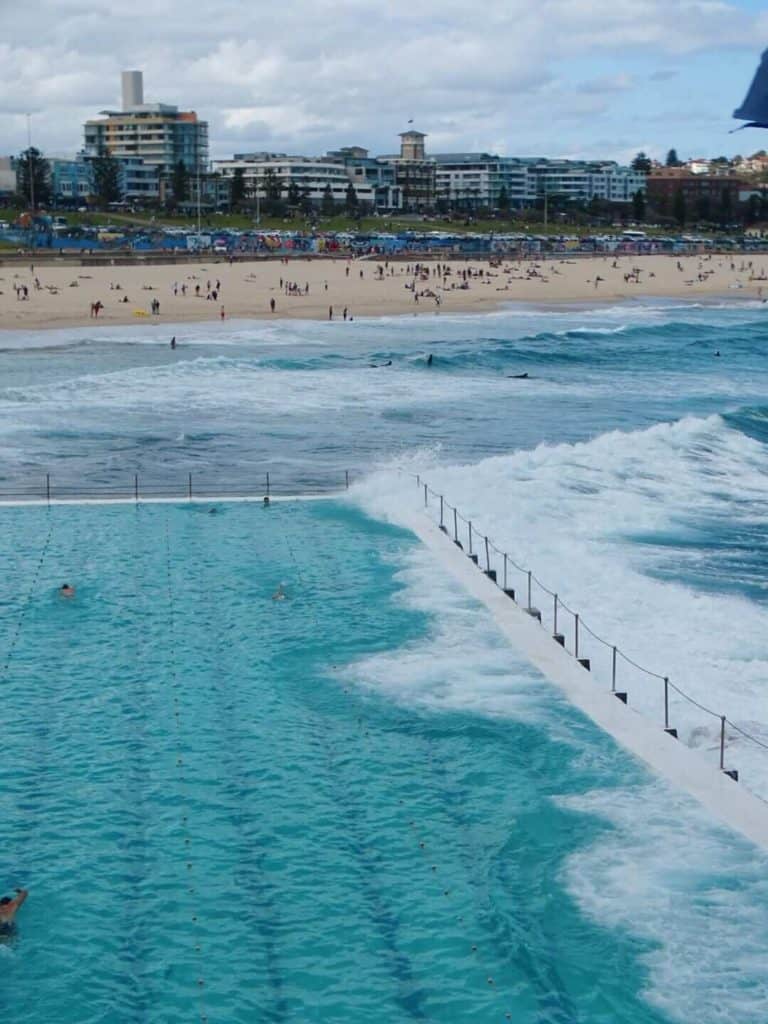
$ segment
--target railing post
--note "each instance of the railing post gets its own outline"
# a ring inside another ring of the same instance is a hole
[[[444,500],[442,494],[440,497],[440,527],[442,528],[444,525]]]
[[[51,491],[50,484],[50,475],[48,472],[46,475],[46,496],[48,504],[50,504]]]
[[[532,606],[532,571],[528,569],[527,576],[527,607],[530,609]]]
[[[453,509],[454,527],[454,541],[458,544],[458,530],[457,509],[455,508]]]
[[[504,581],[503,588],[505,591],[508,589],[507,570],[508,555],[505,553],[503,557],[503,577]]]
[[[720,743],[720,753],[719,766],[721,771],[724,770],[724,761],[725,739],[725,732],[726,716],[722,715],[721,718]]]
[[[558,596],[556,592],[553,597],[553,633],[556,634],[558,633]]]
[[[421,487],[421,479],[419,474],[416,475],[417,486]]]
[[[424,489],[424,503],[425,507],[428,507],[428,486],[426,483],[423,485]]]
[[[574,642],[575,648],[575,656],[578,660],[579,652],[579,614],[574,612],[575,630],[575,638]]]
[[[611,685],[612,693],[616,691],[617,658],[617,647],[614,645],[612,648],[612,687]]]
[[[470,520],[468,523],[468,552],[470,556],[473,554],[472,543],[472,524]]]
[[[188,497],[190,501],[192,498],[192,474],[191,471],[188,475]]]
[[[134,493],[135,501],[138,502],[139,496],[138,474],[134,474]]]
[[[669,697],[668,692],[669,682],[668,677],[664,677],[664,726],[665,730],[669,730]]]
[[[487,535],[484,540],[485,542],[486,564],[487,570],[490,571],[489,543]]]

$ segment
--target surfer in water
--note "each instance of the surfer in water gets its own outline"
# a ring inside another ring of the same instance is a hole
[[[513,375],[508,375],[508,379],[528,379],[529,376],[527,372]]]
[[[276,601],[280,601],[285,600],[286,596],[283,583],[281,582],[275,592],[272,596],[272,600]]]
[[[24,889],[16,889],[16,896],[13,898],[6,896],[0,898],[0,938],[12,935],[15,929],[14,922],[16,913],[28,897],[28,891]]]
[[[171,349],[175,349],[176,347],[176,338],[174,335],[171,339],[170,345]]]
[[[433,362],[433,354],[430,353],[427,358],[426,363],[427,366],[432,366]]]

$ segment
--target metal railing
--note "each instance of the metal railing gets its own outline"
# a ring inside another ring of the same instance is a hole
[[[301,475],[297,476],[277,476],[269,471],[253,474],[236,481],[221,479],[202,473],[189,472],[183,476],[159,481],[136,473],[104,483],[87,481],[77,482],[56,479],[50,474],[27,483],[0,483],[0,502],[15,503],[31,503],[88,500],[136,501],[168,499],[191,500],[211,498],[246,498],[267,496],[314,495],[329,494],[349,489],[351,477],[349,470],[325,477]]]
[[[626,705],[633,679],[639,676],[661,683],[658,693],[659,713],[665,733],[678,739],[678,730],[670,724],[670,699],[672,695],[718,722],[717,752],[719,769],[736,781],[740,780],[738,769],[726,767],[727,732],[729,728],[757,747],[768,751],[768,743],[743,729],[726,716],[701,703],[670,680],[668,675],[654,671],[640,664],[615,645],[591,629],[577,612],[562,600],[557,591],[548,587],[528,568],[520,564],[479,531],[475,525],[417,475],[416,483],[423,495],[424,507],[433,512],[441,530],[495,583],[518,605],[550,632],[552,639],[572,655],[584,669],[610,680],[610,691]],[[596,655],[604,660],[599,672],[595,672]]]

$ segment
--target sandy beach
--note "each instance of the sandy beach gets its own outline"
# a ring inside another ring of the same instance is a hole
[[[392,315],[428,315],[489,311],[510,303],[604,302],[645,297],[700,298],[721,296],[758,299],[768,296],[768,257],[762,255],[645,256],[504,260],[495,265],[487,260],[429,260],[417,270],[417,261],[303,259],[242,262],[219,260],[195,264],[86,267],[45,263],[0,266],[0,326],[5,329],[43,329],[103,323],[115,325],[219,321],[237,318],[294,318],[327,320]],[[99,304],[97,317],[92,307]]]

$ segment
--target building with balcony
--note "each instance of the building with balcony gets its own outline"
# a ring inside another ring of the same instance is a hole
[[[146,167],[154,168],[156,177],[170,176],[178,163],[182,162],[190,174],[204,173],[208,166],[208,122],[200,121],[194,111],[181,111],[175,106],[158,103],[146,104],[143,100],[143,81],[141,71],[123,72],[123,109],[119,111],[102,111],[100,118],[88,120],[84,126],[84,150],[87,155],[92,156],[108,153],[122,160],[140,159]]]
[[[377,161],[394,169],[395,183],[399,187],[403,209],[410,211],[418,211],[430,209],[436,204],[436,170],[434,158],[427,157],[425,150],[425,134],[415,130],[409,130],[400,134],[401,145],[400,154],[379,157]]]
[[[350,182],[354,186],[358,203],[367,205],[369,209],[374,209],[376,198],[374,187],[362,176],[358,179],[349,174],[344,162],[330,157],[315,158],[262,152],[264,153],[237,154],[231,159],[213,161],[214,170],[229,182],[233,179],[237,170],[241,170],[247,199],[265,200],[271,188],[279,189],[281,199],[288,200],[290,191],[298,190],[298,195],[318,208],[329,191],[334,203],[340,206],[345,205]]]
[[[374,190],[374,208],[385,213],[402,209],[402,191],[396,180],[396,172],[393,166],[369,155],[369,151],[361,147],[351,146],[325,154],[324,159],[330,162],[343,164],[356,189],[361,185],[368,185]]]
[[[498,208],[503,192],[511,208],[522,208],[531,205],[544,196],[557,196],[567,202],[587,202],[595,198],[616,203],[629,203],[636,191],[645,189],[645,175],[610,161],[593,162],[531,158],[503,157],[486,153],[451,153],[435,155],[437,201],[444,201],[453,209],[471,211],[484,208]]]
[[[75,206],[84,204],[93,192],[93,177],[91,165],[81,158],[72,159],[48,158],[48,163],[50,170],[51,194],[55,202],[69,204]]]
[[[685,168],[662,168],[650,175],[647,180],[648,200],[655,211],[666,216],[674,216],[678,194],[682,197],[689,219],[707,220],[713,218],[728,220],[735,213],[740,202],[748,198],[754,189],[736,174],[722,175],[693,174]]]

